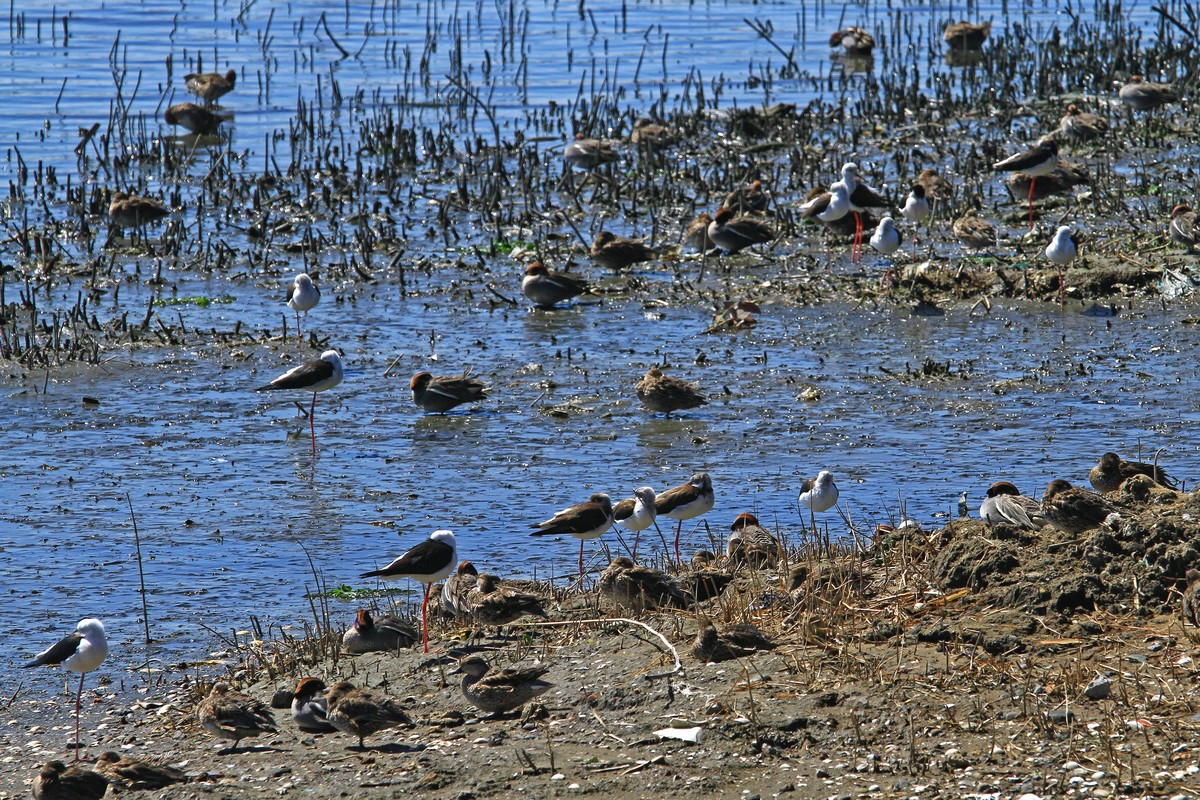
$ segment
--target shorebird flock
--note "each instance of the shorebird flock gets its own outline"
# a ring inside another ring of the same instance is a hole
[[[748,511],[734,517],[721,556],[701,550],[685,569],[681,545],[684,522],[701,519],[717,506],[712,476],[702,471],[661,494],[644,485],[616,503],[599,491],[531,526],[533,536],[570,536],[579,540],[578,586],[585,590],[584,546],[619,525],[633,534],[633,542],[597,577],[596,591],[614,605],[634,613],[693,608],[720,595],[739,569],[774,569],[787,562],[787,546]],[[441,612],[488,626],[503,626],[527,616],[546,617],[545,599],[519,589],[461,559],[458,538],[441,529],[381,567],[364,571],[358,577],[416,581],[424,586],[420,634],[404,620],[360,610],[342,638],[344,653],[392,652],[430,644],[429,604],[436,583]],[[851,261],[860,260],[864,239],[880,254],[893,258],[909,233],[916,261],[920,226],[927,225],[950,191],[946,180],[929,168],[922,172],[899,204],[865,182],[856,163],[846,162],[828,187],[816,187],[796,210],[831,232],[852,234]],[[1095,492],[1053,479],[1039,500],[1021,495],[1014,483],[999,480],[990,487],[978,513],[987,524],[1034,528],[1048,524],[1073,535],[1105,525],[1123,509],[1109,496],[1131,478],[1174,487],[1161,467],[1106,453],[1089,475]],[[292,695],[292,717],[301,732],[346,732],[363,748],[366,739],[383,731],[413,724],[399,700],[375,689],[311,676],[300,679]],[[699,216],[683,233],[685,241],[708,256],[731,255],[780,240],[770,221],[773,198],[761,180],[732,190],[719,209]],[[34,797],[101,797],[109,787],[150,789],[187,779],[180,771],[106,751],[91,769],[51,761],[35,780]],[[1059,158],[1059,141],[1082,142],[1107,135],[1109,121],[1070,104],[1056,132],[992,165],[997,172],[1013,172],[1009,185],[1026,187],[1031,232],[1039,182],[1069,182]],[[494,671],[482,657],[468,656],[456,664],[464,699],[482,711],[498,715],[518,710],[551,689],[546,665]],[[269,707],[220,681],[195,709],[199,726],[238,749],[242,740],[281,730]],[[87,617],[67,636],[25,666],[59,665],[80,675],[76,697],[74,754],[79,761],[83,678],[104,663],[109,650],[102,622]],[[213,136],[228,119],[211,110],[213,102],[236,87],[236,71],[187,76],[187,87],[206,104],[182,103],[167,108],[163,119],[196,135]],[[337,387],[345,378],[340,353],[329,348],[319,358],[298,364],[256,390],[312,393],[308,413],[312,453],[316,457],[315,410],[317,394]],[[486,401],[491,388],[468,375],[442,376],[417,372],[410,383],[414,404],[427,413],[446,413],[462,405]],[[597,292],[584,280],[534,261],[525,268],[519,289],[534,306],[545,309]],[[700,388],[652,367],[635,387],[636,396],[649,412],[669,414],[700,407],[708,401]],[[746,624],[721,629],[705,624],[691,652],[705,661],[727,660],[775,647],[761,632]],[[600,231],[587,251],[592,261],[617,271],[659,256],[646,242]],[[145,228],[171,213],[159,201],[118,191],[112,193],[108,216],[114,229]],[[800,485],[796,508],[805,526],[817,529],[816,516],[837,507],[840,495],[832,471],[823,470]],[[567,170],[594,172],[621,159],[613,143],[580,135],[562,153]],[[1146,113],[1179,99],[1173,87],[1134,76],[1117,93],[1131,110]],[[297,340],[302,341],[302,320],[319,305],[322,293],[308,274],[295,275],[284,302],[296,314]],[[969,247],[983,249],[995,242],[995,229],[973,211],[953,222],[952,232]],[[677,141],[671,130],[644,117],[636,122],[630,141],[642,151],[661,151]],[[654,526],[675,562],[668,571],[636,563],[640,535]],[[1044,250],[1046,259],[1061,270],[1080,255],[1072,226],[1059,225]],[[977,50],[986,42],[991,24],[958,23],[947,28],[943,38],[954,49]],[[832,34],[829,43],[853,57],[869,56],[875,41],[868,31],[852,27]],[[1171,213],[1169,236],[1192,252],[1197,240],[1194,211],[1182,204]],[[672,547],[658,527],[658,516],[677,521]],[[880,218],[867,238],[871,209],[896,209]],[[1200,589],[1184,600],[1200,610]]]
[[[718,598],[746,569],[788,573],[788,544],[761,525],[755,514],[743,511],[730,524],[724,553],[697,551],[687,569],[680,562],[665,570],[636,563],[631,554],[615,556],[596,580],[595,593],[626,615],[691,610],[705,618],[689,652],[703,663],[726,661],[773,649],[777,644],[748,622],[718,627],[709,622],[703,605]],[[376,618],[368,609],[360,609],[342,637],[343,654],[401,653],[422,643],[422,652],[429,653],[429,601],[437,581],[438,610],[450,619],[499,628],[529,617],[548,618],[549,600],[461,560],[456,534],[440,529],[381,568],[361,573],[360,578],[407,579],[424,584],[421,634],[403,619],[388,615]],[[1088,472],[1093,492],[1059,479],[1051,480],[1040,500],[1023,495],[1011,481],[996,481],[987,491],[978,513],[987,526],[1037,530],[1047,525],[1072,536],[1117,523],[1125,509],[1117,495],[1131,480],[1175,490],[1175,482],[1159,464],[1128,460],[1110,451]],[[300,678],[289,698],[293,721],[300,733],[348,733],[365,750],[367,738],[391,729],[413,727],[401,700],[383,691],[341,680],[328,684],[318,676]],[[105,751],[93,767],[54,761],[45,764],[34,783],[34,798],[101,798],[109,788],[155,788],[189,779],[173,767]],[[482,657],[467,653],[456,662],[464,701],[492,717],[519,711],[555,686],[546,677],[553,667],[545,664],[496,670]],[[244,739],[281,734],[280,724],[265,703],[219,680],[195,708],[196,723],[213,736],[233,743],[223,753],[235,754]],[[659,514],[682,521],[703,516],[716,506],[711,476],[700,472],[683,484],[659,495],[646,486],[618,504],[627,527],[638,533],[656,524]],[[81,675],[76,697],[75,757],[80,760],[79,721],[83,676],[99,667],[109,653],[104,627],[98,619],[81,619],[75,631],[37,656],[25,666],[58,665]],[[583,542],[603,536],[619,520],[607,494],[597,494],[537,525],[534,535],[571,535]],[[840,494],[832,472],[824,470],[801,485],[796,513],[812,517],[837,506]],[[1184,617],[1200,628],[1200,571],[1191,570],[1181,606]]]

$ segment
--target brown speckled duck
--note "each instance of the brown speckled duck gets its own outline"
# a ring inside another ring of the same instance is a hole
[[[225,682],[217,682],[209,694],[197,707],[197,717],[201,725],[214,736],[234,741],[228,752],[235,752],[241,740],[267,733],[277,733],[278,729],[272,714],[264,703],[234,690]]]
[[[665,376],[658,367],[650,368],[636,386],[636,394],[644,406],[652,412],[669,414],[673,412],[695,408],[706,404],[707,400],[697,387],[681,379]]]
[[[1162,468],[1152,464],[1142,462],[1125,460],[1115,453],[1107,452],[1101,458],[1098,464],[1089,471],[1089,481],[1098,492],[1107,493],[1118,491],[1124,482],[1135,475],[1144,475],[1163,487],[1172,489],[1176,488],[1172,480]]]
[[[339,681],[328,688],[326,695],[328,711],[327,716],[329,722],[340,731],[358,737],[358,749],[364,749],[364,738],[392,727],[409,726],[413,723],[395,699],[381,692],[365,687],[355,687],[347,681]]]
[[[196,73],[185,75],[186,89],[210,104],[234,89],[237,78],[237,72],[231,69],[223,74],[215,73]]]
[[[1115,513],[1119,510],[1102,496],[1084,489],[1074,487],[1067,481],[1057,478],[1049,484],[1042,498],[1042,512],[1048,522],[1056,528],[1069,534],[1079,534],[1101,526],[1110,515]]]
[[[667,573],[652,568],[636,565],[627,557],[616,557],[601,574],[597,583],[597,591],[618,607],[627,608],[637,612],[662,608],[687,608],[691,603],[691,599]]]
[[[476,624],[495,626],[505,625],[525,616],[531,615],[547,618],[541,599],[501,584],[497,576],[487,573],[482,573],[478,575],[475,587],[468,592],[465,599],[468,615]]]
[[[187,775],[182,771],[175,768],[121,755],[111,750],[101,754],[97,760],[95,770],[107,778],[117,788],[136,791],[160,789],[173,784],[187,782]]]
[[[602,230],[595,238],[588,253],[594,262],[615,271],[623,269],[635,264],[651,260],[656,257],[656,251],[641,240],[617,236],[610,232]]]
[[[754,654],[759,651],[769,651],[777,646],[750,623],[730,625],[719,630],[709,623],[701,626],[691,652],[702,662],[721,662]]]
[[[164,114],[165,122],[170,125],[182,127],[194,134],[203,135],[215,135],[225,119],[197,104],[190,102],[183,102],[169,107]]]
[[[110,782],[104,775],[80,765],[69,767],[61,761],[52,761],[46,763],[33,783],[31,791],[34,800],[99,800],[106,796]]]
[[[430,373],[422,371],[415,374],[410,383],[413,401],[419,407],[429,413],[444,413],[460,405],[485,400],[491,389],[481,382],[470,377],[468,371],[456,376],[434,376]]]
[[[554,685],[541,679],[549,671],[549,667],[538,667],[492,671],[487,661],[477,655],[460,660],[456,669],[450,674],[463,674],[462,691],[465,698],[478,709],[493,714],[502,714],[518,709],[549,690]]]

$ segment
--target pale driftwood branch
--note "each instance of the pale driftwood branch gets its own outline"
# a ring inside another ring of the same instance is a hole
[[[653,673],[645,676],[647,680],[652,680],[671,676],[683,672],[683,665],[677,650],[661,633],[647,624],[639,621],[627,618],[596,618],[598,619],[571,620],[540,622],[516,623],[524,627],[563,627],[572,625],[625,623],[641,627],[659,640],[672,656],[674,663],[673,667],[669,672]]]

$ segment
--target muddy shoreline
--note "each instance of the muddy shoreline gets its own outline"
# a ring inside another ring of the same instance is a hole
[[[1184,570],[1200,548],[1200,501],[1190,495],[1129,483],[1113,500],[1123,507],[1122,518],[1081,536],[997,527],[963,519],[931,532],[878,530],[865,551],[796,549],[786,571],[742,571],[723,595],[690,613],[648,613],[636,619],[665,637],[671,648],[592,594],[559,593],[548,605],[553,624],[519,623],[504,638],[488,633],[468,645],[469,630],[447,619],[435,624],[434,651],[330,657],[327,641],[250,642],[213,662],[155,675],[150,689],[138,674],[86,692],[85,757],[109,748],[174,764],[193,776],[193,782],[154,793],[163,798],[240,797],[299,793],[314,797],[549,797],[605,793],[620,797],[989,797],[1195,797],[1197,758],[1200,634],[1178,611]],[[356,752],[351,736],[297,732],[288,711],[276,711],[281,733],[246,741],[244,752],[228,753],[195,723],[194,705],[213,677],[229,677],[264,702],[310,673],[378,687],[401,699],[415,725],[369,738],[367,751]],[[3,729],[6,797],[23,797],[41,761],[63,756],[71,734],[69,697],[18,698]],[[535,714],[485,720],[465,702],[449,668],[468,651],[485,655],[496,667],[544,662],[554,685]],[[690,651],[695,630],[704,621],[752,621],[780,645],[777,650],[718,664],[701,664]],[[699,728],[699,742],[673,741],[661,730]]]

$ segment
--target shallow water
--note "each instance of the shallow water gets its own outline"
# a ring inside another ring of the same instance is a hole
[[[309,554],[330,584],[347,583],[443,526],[459,534],[462,555],[501,573],[550,577],[572,573],[577,543],[528,538],[529,525],[598,490],[623,498],[643,483],[665,490],[701,468],[713,474],[718,500],[708,522],[718,538],[738,513],[749,509],[794,536],[798,483],[823,467],[836,472],[846,512],[862,530],[898,519],[901,507],[926,526],[955,511],[963,490],[976,510],[984,487],[1003,476],[1034,495],[1054,476],[1079,481],[1104,449],[1147,458],[1165,445],[1164,465],[1187,480],[1195,452],[1181,434],[1197,418],[1188,311],[1139,305],[1108,318],[1014,304],[981,316],[961,307],[932,318],[832,304],[810,309],[764,308],[758,328],[732,336],[698,335],[711,321],[707,310],[622,302],[550,312],[487,306],[486,279],[515,296],[512,264],[489,264],[494,274],[463,280],[473,298],[452,294],[447,276],[425,278],[431,297],[402,299],[392,275],[375,287],[333,286],[307,322],[344,351],[348,380],[317,400],[318,458],[311,460],[306,427],[287,398],[250,391],[309,353],[285,342],[275,354],[252,345],[221,348],[199,343],[112,357],[101,366],[55,372],[42,395],[42,376],[6,380],[0,404],[7,421],[0,458],[0,576],[14,599],[0,624],[11,645],[0,663],[0,678],[86,614],[107,620],[117,667],[144,660],[128,493],[142,539],[153,636],[169,642],[152,653],[165,664],[202,657],[215,640],[201,625],[224,632],[244,627],[252,614],[286,625],[308,618]],[[159,109],[185,98],[178,84],[200,52],[205,70],[238,66],[241,83],[225,104],[237,114],[232,149],[259,165],[264,137],[287,127],[299,96],[310,100],[334,78],[344,94],[395,91],[406,46],[419,58],[427,19],[461,32],[464,62],[478,79],[488,50],[499,78],[493,102],[504,125],[513,126],[549,102],[572,102],[580,84],[607,79],[646,99],[675,96],[693,65],[708,80],[726,74],[724,104],[804,100],[808,90],[775,81],[772,92],[738,83],[781,56],[741,24],[742,17],[774,20],[780,43],[812,74],[829,73],[827,35],[844,15],[842,5],[807,11],[745,3],[590,4],[528,3],[527,59],[499,63],[506,8],[417,4],[329,14],[338,41],[363,55],[339,62],[326,32],[316,30],[320,4],[255,5],[238,21],[236,4],[114,3],[71,15],[67,47],[48,4],[22,3],[26,28],[0,55],[0,84],[10,105],[0,123],[5,175],[13,181],[18,163],[51,165],[76,182],[106,178],[74,175],[76,129],[107,118],[115,80],[108,58],[118,29],[126,99],[152,130]],[[176,274],[179,295],[234,296],[233,304],[162,310],[191,329],[280,329],[282,289],[272,277],[249,273],[241,282]],[[449,374],[470,366],[494,387],[493,400],[467,413],[425,418],[412,407],[406,379],[421,368]],[[713,398],[709,406],[677,419],[650,418],[638,408],[631,388],[647,367],[664,359]],[[967,371],[965,379],[917,381],[896,377],[930,358]],[[444,38],[428,69],[435,83],[410,99],[433,102],[455,55]],[[541,413],[537,406],[575,397],[592,409],[563,421]],[[121,305],[138,317],[154,290],[133,282],[122,287]],[[958,19],[963,8],[907,5],[904,13]],[[1054,24],[1054,9],[1037,3],[1030,12],[1038,25]],[[21,677],[43,688],[57,686],[58,676],[42,671]],[[982,3],[971,15],[1006,20],[1002,7]],[[664,294],[669,277],[651,273],[649,295]],[[57,289],[49,302],[70,305],[78,288]],[[815,403],[796,398],[808,384],[821,392]],[[845,22],[882,19],[849,8]],[[826,519],[835,535],[846,528],[830,513]],[[705,541],[692,530],[688,550]]]

